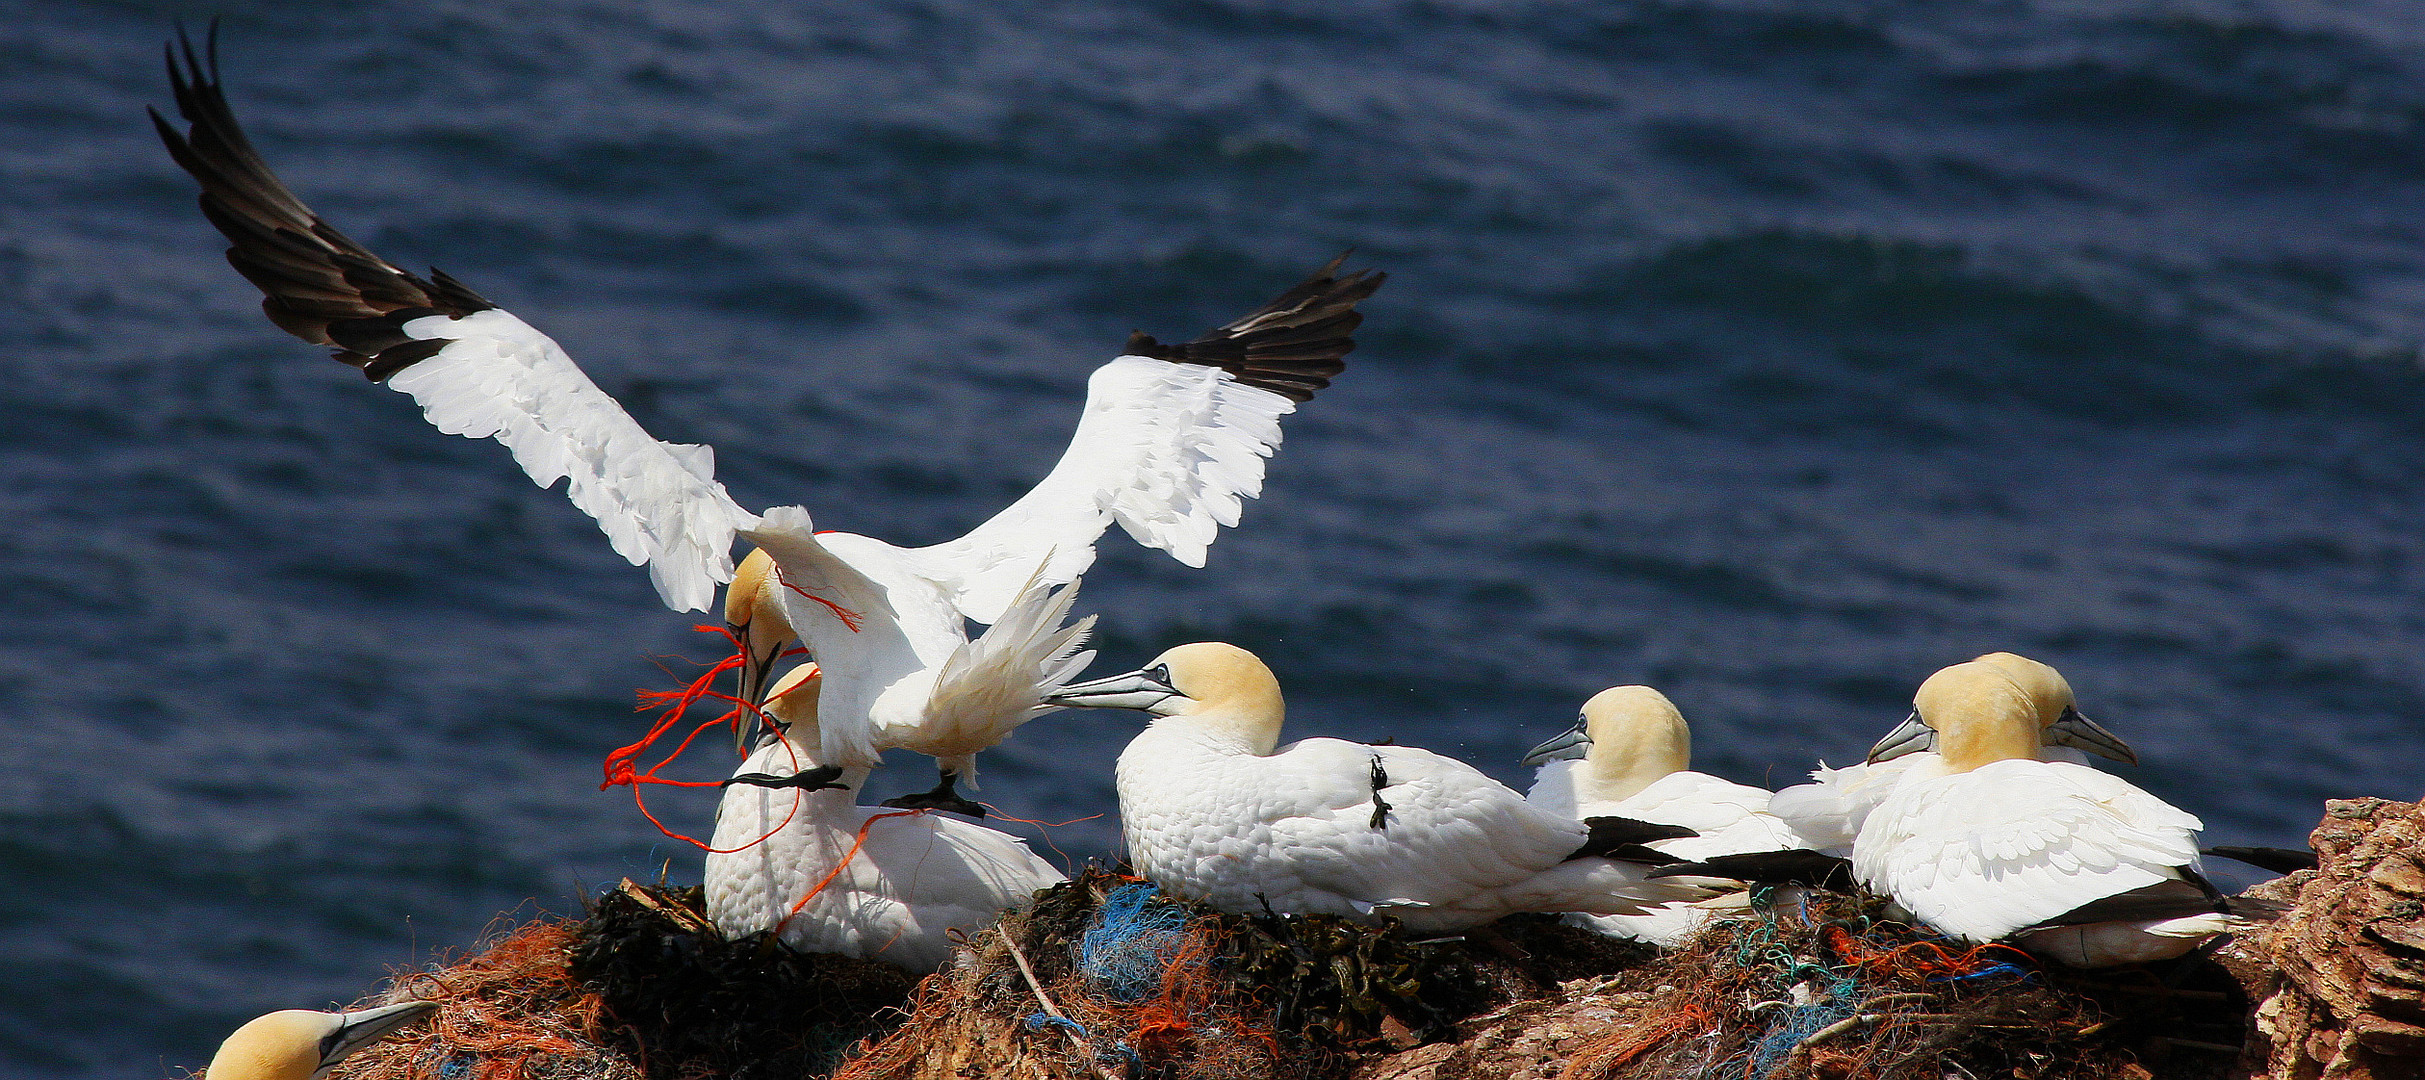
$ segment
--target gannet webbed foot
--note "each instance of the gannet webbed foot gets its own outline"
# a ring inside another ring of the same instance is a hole
[[[830,789],[848,790],[848,785],[837,782],[844,771],[840,766],[820,766],[789,775],[762,773],[741,773],[722,781],[719,786],[727,787],[739,784],[775,789],[782,788],[797,788],[807,791]]]
[[[883,801],[882,806],[901,809],[926,810],[944,810],[983,820],[988,814],[982,806],[959,795],[956,790],[957,775],[947,771],[941,773],[938,785],[930,791],[900,796]]]

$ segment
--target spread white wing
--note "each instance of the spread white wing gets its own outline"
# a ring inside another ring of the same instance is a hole
[[[213,60],[207,63],[185,42],[181,65],[172,53],[171,74],[179,111],[191,126],[182,136],[155,112],[154,123],[175,160],[202,184],[202,211],[232,243],[228,260],[265,293],[264,310],[273,322],[307,341],[336,347],[340,359],[416,398],[430,422],[446,433],[501,441],[529,475],[543,487],[565,478],[571,502],[597,520],[617,552],[636,565],[646,564],[661,597],[676,610],[705,610],[734,571],[729,551],[735,530],[756,521],[715,482],[709,447],[656,441],[582,372],[553,340],[439,272],[427,281],[381,259],[328,225],[287,189],[251,147],[224,99]]]
[[[1132,336],[1125,353],[1091,375],[1087,401],[1071,443],[1051,473],[1027,494],[964,537],[915,551],[921,572],[953,590],[962,613],[981,623],[994,623],[1042,565],[1044,585],[1072,581],[1091,565],[1098,536],[1115,520],[1140,544],[1167,551],[1187,566],[1201,566],[1220,527],[1238,523],[1244,499],[1260,494],[1265,460],[1282,440],[1278,421],[1339,373],[1361,316],[1353,307],[1386,280],[1377,270],[1338,275],[1343,255],[1257,311],[1190,343],[1166,346],[1143,334]]]

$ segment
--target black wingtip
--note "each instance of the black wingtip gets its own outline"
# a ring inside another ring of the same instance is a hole
[[[1694,837],[1699,833],[1685,827],[1610,815],[1585,818],[1582,823],[1590,830],[1584,844],[1568,856],[1566,861],[1590,857],[1602,857],[1657,865],[1677,861],[1674,857],[1643,846],[1658,841]]]
[[[2201,849],[2201,854],[2231,859],[2279,874],[2287,874],[2302,870],[2313,870],[2319,867],[2318,857],[2313,850],[2255,846],[2217,846]]]
[[[200,45],[181,22],[163,51],[176,112],[188,125],[183,133],[157,109],[146,109],[171,158],[200,184],[203,214],[230,242],[228,262],[264,293],[263,311],[274,324],[306,341],[335,347],[337,357],[376,381],[436,352],[446,342],[407,338],[396,331],[400,313],[460,316],[495,306],[442,273],[424,281],[369,252],[326,223],[279,180],[251,144],[226,101],[218,69],[218,20],[213,18]],[[383,343],[378,352],[366,351],[374,339]]]
[[[1856,884],[1850,860],[1807,849],[1788,849],[1776,851],[1732,854],[1660,867],[1647,875],[1654,878],[1686,876],[1720,878],[1760,885],[1794,884],[1843,892],[1853,891]]]
[[[1299,403],[1309,400],[1345,368],[1343,358],[1356,347],[1352,334],[1363,318],[1354,306],[1372,295],[1388,277],[1384,272],[1370,269],[1339,273],[1350,252],[1343,252],[1262,307],[1195,340],[1169,346],[1142,332],[1132,333],[1125,353],[1169,361],[1222,368],[1245,384],[1279,394]]]

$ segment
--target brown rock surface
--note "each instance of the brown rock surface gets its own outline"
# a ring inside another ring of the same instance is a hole
[[[2406,1080],[2425,1076],[2425,810],[2413,803],[2360,799],[2329,802],[2325,817],[2310,839],[2320,865],[2264,885],[2250,895],[2292,902],[2292,910],[2272,925],[2241,935],[2222,956],[2257,1000],[2245,1069],[2273,1080]]]

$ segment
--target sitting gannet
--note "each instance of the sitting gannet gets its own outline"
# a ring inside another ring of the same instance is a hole
[[[1770,792],[1690,770],[1690,730],[1667,696],[1645,685],[1608,688],[1587,701],[1574,728],[1534,748],[1521,763],[1540,766],[1527,799],[1534,805],[1571,818],[1618,816],[1689,828],[1698,835],[1647,843],[1647,847],[1683,859],[1802,848],[1804,842],[1785,821],[1768,812]],[[1668,905],[1637,915],[1574,916],[1604,933],[1672,948],[1705,923],[1711,912],[1694,905]]]
[[[1799,833],[1808,847],[1833,855],[1848,856],[1867,816],[1885,798],[1913,761],[1903,755],[1933,747],[1935,732],[1920,721],[1916,711],[1878,743],[1869,760],[1840,769],[1821,765],[1811,773],[1814,782],[1777,790],[1768,808]],[[2135,753],[2115,735],[2079,713],[2069,683],[2051,666],[2006,651],[1977,656],[1972,662],[2004,669],[2038,706],[2042,735],[2036,759],[2088,766],[2090,753],[2127,764],[2136,764]]]
[[[1231,912],[1395,917],[1416,932],[1457,931],[1521,911],[1635,914],[1657,904],[1706,896],[1698,887],[1645,881],[1646,863],[1602,856],[1613,851],[1658,861],[1640,842],[1689,834],[1688,830],[1606,818],[1587,823],[1537,807],[1469,765],[1422,749],[1315,738],[1277,747],[1285,709],[1272,672],[1250,652],[1223,643],[1198,643],[1173,648],[1137,672],[1070,686],[1053,696],[1055,704],[1140,709],[1158,716],[1117,759],[1116,779],[1125,843],[1137,872],[1162,889]]]
[[[404,1025],[439,1008],[436,1002],[415,1000],[374,1008],[342,1013],[295,1010],[272,1012],[245,1023],[223,1041],[207,1069],[208,1080],[320,1080],[343,1060]]]
[[[815,665],[802,665],[778,683],[765,711],[779,726],[727,783],[705,867],[706,911],[721,931],[731,938],[770,929],[793,948],[886,961],[921,975],[941,968],[951,957],[950,932],[973,933],[1009,910],[1025,907],[1036,892],[1065,878],[1014,836],[936,813],[891,811],[854,805],[853,793],[869,770],[819,765],[818,673]]]
[[[553,340],[441,272],[425,280],[384,261],[329,226],[287,189],[251,147],[224,99],[216,68],[187,44],[169,60],[177,107],[190,126],[182,136],[154,112],[154,121],[173,158],[201,183],[203,213],[232,243],[230,263],[265,293],[264,311],[275,324],[414,398],[441,432],[499,439],[542,487],[566,477],[570,501],[597,520],[618,554],[647,567],[660,596],[675,610],[703,610],[734,572],[729,552],[736,534],[761,546],[779,571],[743,597],[781,612],[784,633],[798,632],[824,671],[823,761],[872,767],[881,749],[906,746],[941,758],[943,781],[929,797],[899,803],[977,810],[952,792],[953,778],[970,776],[970,757],[1042,711],[1041,700],[1083,666],[1070,653],[1067,589],[1093,561],[1095,542],[1110,524],[1192,566],[1201,566],[1219,527],[1238,522],[1242,498],[1260,494],[1265,459],[1280,442],[1279,420],[1342,372],[1361,302],[1385,280],[1377,271],[1337,274],[1343,255],[1260,309],[1183,345],[1133,333],[1121,355],[1094,371],[1074,438],[1058,464],[1034,489],[959,540],[910,549],[852,533],[818,532],[800,506],[750,514],[715,481],[711,447],[658,442],[583,373]],[[755,652],[742,695],[753,698],[766,673]],[[972,642],[967,620],[992,627]]]
[[[2065,715],[2069,698],[2047,699],[2052,683],[1992,657],[1947,667],[1926,680],[1915,697],[1915,721],[1934,732],[1935,751],[1914,751],[1890,793],[1868,814],[1852,849],[1858,877],[1935,929],[1974,942],[2004,941],[2073,966],[2092,967],[2176,957],[2240,923],[2198,873],[2198,819],[2109,774],[2084,765],[2038,759],[2051,715]],[[1918,745],[1919,738],[1899,730],[1872,752],[1880,756]]]

